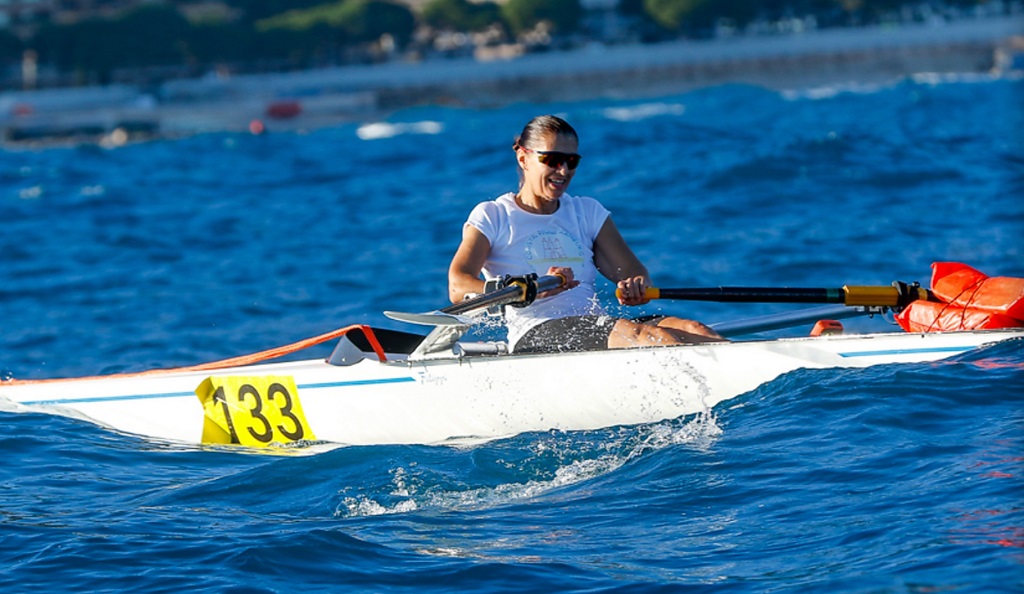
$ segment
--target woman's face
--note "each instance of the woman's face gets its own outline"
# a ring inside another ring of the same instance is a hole
[[[577,139],[570,135],[557,134],[545,136],[534,146],[521,148],[517,151],[519,164],[523,172],[524,181],[521,194],[534,197],[542,201],[556,201],[565,193],[575,173],[575,169],[571,167],[579,163]]]

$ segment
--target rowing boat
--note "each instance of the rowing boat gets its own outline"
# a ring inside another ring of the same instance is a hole
[[[326,359],[274,363],[208,365],[191,368],[73,379],[0,382],[0,398],[9,402],[8,409],[69,415],[128,433],[175,442],[256,446],[326,442],[345,445],[477,443],[527,432],[584,430],[661,421],[708,410],[795,369],[860,368],[876,365],[936,361],[1004,341],[1024,339],[1024,328],[947,332],[832,334],[600,351],[510,355],[502,342],[470,342],[463,339],[471,321],[458,310],[414,315],[391,314],[394,318],[435,326],[427,335],[361,326],[340,329],[334,352]],[[770,328],[770,321],[728,328],[729,333]]]
[[[532,431],[578,430],[661,421],[705,410],[791,371],[804,368],[863,367],[880,364],[934,361],[1006,340],[1024,338],[1024,330],[947,333],[840,335],[576,353],[511,355],[469,354],[477,345],[457,344],[451,356],[413,357],[403,353],[385,353],[384,357],[357,348],[350,334],[341,338],[336,352],[346,352],[347,360],[311,360],[201,371],[0,386],[0,395],[24,408],[81,417],[118,430],[161,439],[195,443],[205,442],[206,410],[195,392],[212,378],[240,378],[229,397],[217,402],[228,407],[234,399],[242,407],[232,419],[236,440],[244,442],[242,433],[284,442],[279,436],[269,437],[268,426],[301,440],[316,439],[342,444],[450,444],[483,441]],[[288,402],[300,404],[302,415],[288,411]],[[275,398],[269,387],[276,384],[286,388]],[[260,413],[277,406],[275,417]]]

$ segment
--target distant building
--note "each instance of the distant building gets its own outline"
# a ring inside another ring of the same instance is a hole
[[[72,23],[94,17],[108,17],[142,4],[165,3],[165,0],[0,0],[0,28],[14,28],[29,27],[44,22],[52,22],[64,24]]]

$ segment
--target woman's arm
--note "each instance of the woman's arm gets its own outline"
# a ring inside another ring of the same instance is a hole
[[[449,281],[449,297],[452,303],[457,303],[463,300],[467,293],[483,293],[485,283],[480,277],[481,271],[491,247],[488,239],[477,229],[471,225],[467,224],[463,228],[463,235],[462,240],[451,262],[448,275]]]
[[[642,296],[651,283],[649,272],[632,251],[620,233],[610,215],[606,220],[596,238],[594,246],[595,265],[604,276],[615,283],[622,294],[619,299],[620,303],[627,305],[639,305],[650,301]]]

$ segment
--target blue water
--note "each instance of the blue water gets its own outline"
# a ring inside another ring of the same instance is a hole
[[[214,134],[105,149],[93,145],[0,151],[0,375],[21,378],[72,376],[198,363],[277,346],[356,322],[401,329],[382,310],[424,311],[445,305],[447,265],[471,206],[515,186],[510,139],[532,115],[553,110],[577,125],[584,157],[572,190],[600,198],[661,286],[747,285],[824,287],[929,280],[932,261],[964,261],[992,275],[1024,276],[1024,139],[1023,82],[981,77],[780,93],[733,85],[651,100],[513,106],[494,110],[423,108],[394,113],[378,126],[349,125],[303,133]],[[794,372],[703,414],[649,425],[584,432],[530,434],[475,447],[357,447],[303,456],[236,453],[167,445],[54,415],[0,412],[0,592],[604,592],[1020,592],[1024,588],[1024,347],[1018,341],[934,364]],[[653,303],[645,308],[717,322],[787,310],[792,306]],[[847,320],[848,329],[891,329],[889,320]],[[323,357],[328,345],[301,356]]]

